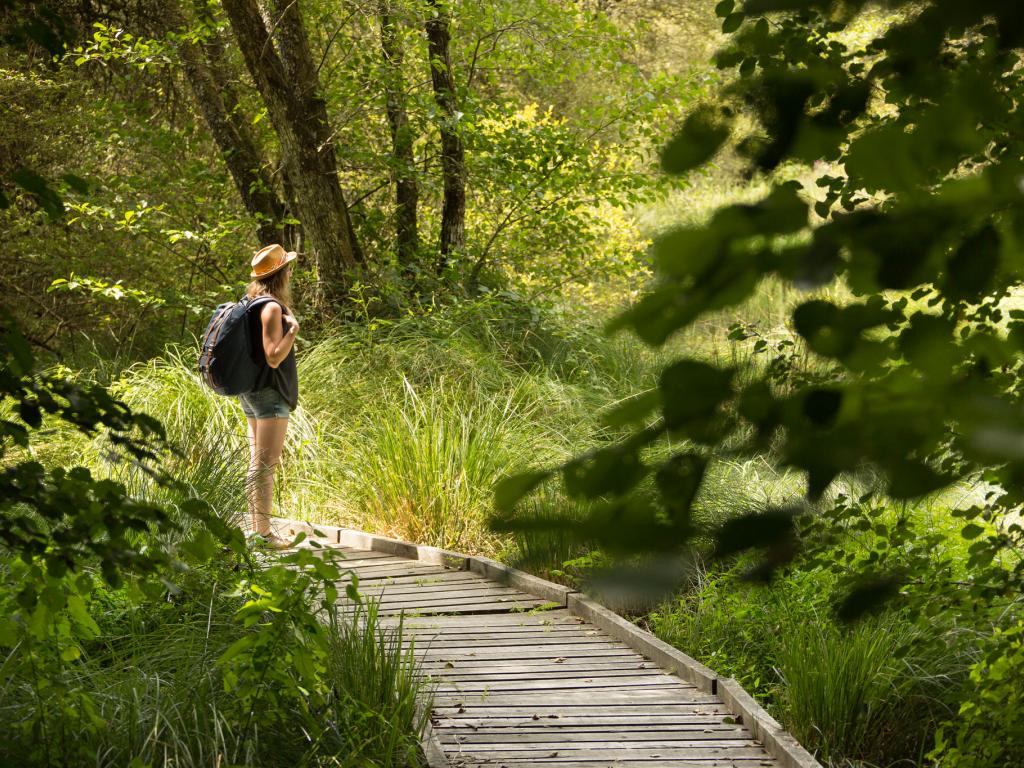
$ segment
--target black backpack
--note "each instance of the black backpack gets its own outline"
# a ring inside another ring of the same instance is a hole
[[[234,395],[252,391],[261,367],[260,357],[255,354],[255,344],[260,341],[251,338],[250,324],[247,319],[249,311],[276,299],[269,296],[261,296],[254,299],[246,297],[237,302],[221,304],[214,311],[203,337],[198,366],[203,381],[215,392],[222,395]]]

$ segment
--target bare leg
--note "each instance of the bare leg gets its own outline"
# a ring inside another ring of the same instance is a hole
[[[255,434],[255,454],[253,463],[250,468],[250,478],[253,502],[253,527],[255,532],[267,535],[271,534],[270,519],[273,496],[274,477],[281,455],[288,423],[288,418],[258,419]]]
[[[258,426],[257,420],[253,418],[247,418],[247,432],[250,456],[249,468],[246,485],[246,492],[248,511],[248,518],[249,532],[256,531],[256,516],[255,485],[254,481],[258,468],[256,446],[256,438]]]

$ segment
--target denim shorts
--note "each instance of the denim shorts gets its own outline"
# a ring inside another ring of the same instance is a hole
[[[288,418],[290,413],[289,407],[279,392],[274,387],[268,387],[252,392],[240,394],[239,398],[243,411],[248,419]]]

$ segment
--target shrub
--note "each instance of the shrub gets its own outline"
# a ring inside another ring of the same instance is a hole
[[[1007,629],[997,631],[986,644],[984,657],[970,669],[970,683],[956,716],[946,721],[936,734],[935,749],[928,755],[937,765],[946,768],[992,768],[996,766],[1018,766],[1024,764],[1024,688],[1020,685],[1024,675],[1024,623],[1018,621]]]

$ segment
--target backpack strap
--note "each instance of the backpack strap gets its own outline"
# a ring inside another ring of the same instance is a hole
[[[248,297],[243,297],[239,303],[244,304],[245,308],[246,314],[253,309],[271,302],[276,302],[280,304],[279,300],[272,296],[262,295],[251,299]],[[284,310],[284,305],[281,306]]]

